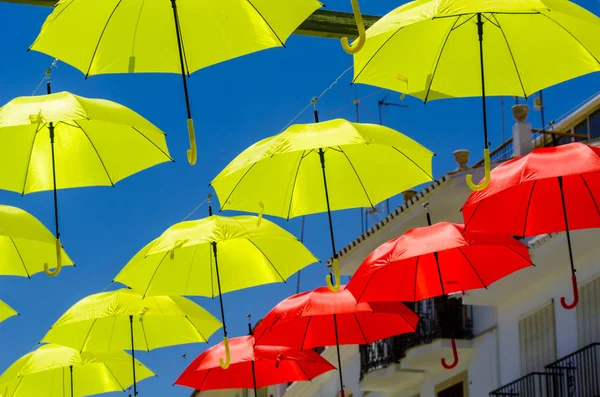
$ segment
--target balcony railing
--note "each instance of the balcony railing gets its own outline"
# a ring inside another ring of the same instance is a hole
[[[600,343],[594,343],[553,363],[546,366],[546,371],[558,375],[562,377],[563,393],[561,396],[570,397],[596,397],[600,396]]]
[[[470,306],[463,306],[461,299],[448,299],[448,313],[444,312],[443,297],[416,303],[417,313],[421,316],[416,333],[400,335],[370,344],[360,346],[361,362],[361,379],[368,373],[375,370],[385,368],[392,364],[397,363],[406,356],[406,352],[410,349],[417,346],[431,343],[436,339],[443,338],[472,339],[472,310]]]
[[[560,374],[541,372],[534,372],[489,393],[489,397],[569,397],[564,392],[564,377]]]

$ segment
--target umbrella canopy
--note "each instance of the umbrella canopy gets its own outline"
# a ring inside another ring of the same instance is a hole
[[[465,231],[463,225],[441,222],[431,226],[408,230],[404,235],[383,244],[370,254],[355,273],[348,284],[347,289],[361,302],[390,301],[418,301],[448,294],[487,287],[496,281],[516,271],[532,265],[527,246],[508,235],[496,232]]]
[[[150,294],[218,296],[220,303],[225,345],[228,353],[227,330],[222,294],[228,292],[254,286],[277,282],[283,282],[294,273],[317,260],[300,241],[283,229],[267,220],[261,223],[259,218],[248,216],[230,217],[212,216],[212,208],[209,204],[209,217],[196,221],[182,222],[171,227],[160,237],[149,244],[130,261],[115,279],[145,294]],[[229,360],[229,353],[222,365],[226,370]]]
[[[28,277],[34,274],[44,271],[44,264],[55,267],[57,262],[55,237],[40,221],[30,214],[16,207],[0,205],[0,275]],[[62,253],[62,266],[72,266],[73,262],[61,247]]]
[[[223,342],[205,351],[190,364],[174,384],[190,387],[200,391],[243,388],[254,389],[297,381],[309,381],[328,371],[336,368],[314,351],[310,350],[301,351],[287,347],[275,346],[256,346],[252,335],[230,339],[231,359],[231,365],[226,371],[220,367],[219,360],[225,354]]]
[[[16,311],[3,301],[0,301],[0,322],[2,322],[13,316],[17,316],[18,314]]]
[[[564,297],[561,302],[565,308],[574,308],[578,301],[577,281],[572,254],[569,231],[574,230],[600,227],[600,212],[597,204],[600,200],[600,148],[578,143],[573,143],[562,146],[536,149],[526,156],[510,160],[495,168],[493,172],[494,179],[486,191],[472,193],[461,210],[468,230],[487,230],[491,228],[518,236],[533,236],[546,233],[567,232],[572,275],[573,292],[575,296],[574,304],[566,304]]]
[[[305,215],[343,209],[371,207],[407,189],[432,180],[432,163],[433,153],[412,139],[392,129],[380,125],[352,123],[342,119],[336,119],[319,123],[294,125],[281,133],[256,143],[237,156],[211,183],[219,197],[221,209],[258,212],[260,202],[264,203],[264,213],[287,219]],[[329,206],[325,198],[325,189],[323,181],[323,163],[325,167]]]
[[[174,225],[136,254],[115,278],[115,281],[127,285],[143,295],[168,295],[207,296],[213,298],[219,295],[219,282],[221,294],[259,285],[285,281],[293,274],[310,264],[318,261],[304,245],[294,236],[274,223],[264,219],[257,227],[257,218],[252,216],[242,216],[228,217],[214,215],[203,219],[184,222]],[[213,253],[213,244],[217,246],[219,281],[216,275],[217,271]]]
[[[339,346],[350,344],[366,344],[399,334],[415,332],[419,317],[400,302],[358,303],[350,291],[342,287],[335,292],[326,287],[295,295],[284,300],[274,307],[264,318],[256,328],[254,333],[257,344],[286,346],[301,349],[307,349],[324,346],[337,346],[338,368],[342,393],[344,389]]]
[[[282,47],[287,39],[302,22],[323,5],[315,0],[287,0],[283,2],[267,0],[231,0],[225,1],[197,0],[146,1],[142,0],[60,0],[44,24],[40,33],[30,49],[48,54],[77,68],[88,76],[97,74],[118,73],[137,73],[152,72],[181,74],[186,102],[190,143],[187,160],[193,165],[196,161],[196,144],[186,77],[196,70],[247,54],[274,47]]]
[[[131,175],[163,162],[170,161],[164,133],[145,119],[131,110],[111,101],[84,98],[65,92],[47,95],[17,98],[0,108],[0,168],[5,170],[0,177],[0,188],[24,194],[54,189],[57,267],[54,273],[45,268],[46,273],[53,276],[60,272],[62,262],[58,216],[57,189],[73,188],[91,186],[113,186],[117,182]]]
[[[483,184],[476,186],[468,179],[469,186],[475,190],[487,187],[490,172],[485,95],[528,96],[542,89],[582,75],[600,70],[600,19],[572,2],[562,0],[420,0],[403,5],[389,13],[368,29],[365,47],[354,56],[354,81],[397,91],[417,97],[425,101],[444,98],[482,96],[486,178]],[[558,53],[562,55],[551,63],[542,61],[549,55]]]
[[[53,325],[41,341],[71,347],[79,351],[108,351],[131,349],[130,326],[130,318],[133,317],[134,343],[138,350],[150,351],[157,348],[190,343],[206,343],[209,337],[222,326],[220,322],[204,309],[190,300],[177,296],[161,296],[145,297],[127,288],[115,291],[91,295],[79,301],[65,312]]]
[[[389,128],[378,125],[353,123],[339,119],[319,123],[318,113],[315,107],[315,124],[292,125],[284,132],[256,143],[237,156],[211,183],[220,199],[221,209],[245,211],[255,211],[260,208],[261,213],[289,219],[297,216],[324,212],[328,214],[335,281],[330,273],[326,283],[333,291],[340,287],[340,278],[331,211],[353,208],[373,207],[384,200],[412,187],[432,180],[432,152],[408,137]]]
[[[122,351],[100,353],[96,352],[82,352],[63,346],[49,344],[42,346],[13,363],[0,377],[0,391],[3,391],[2,397],[28,397],[42,395],[50,397],[80,397],[111,392],[125,391],[133,382],[131,371],[131,356]],[[136,360],[136,370],[139,381],[154,376],[152,371]]]
[[[190,343],[207,342],[208,338],[221,326],[220,322],[200,306],[185,298],[176,296],[166,296],[144,297],[126,288],[115,291],[91,295],[81,300],[64,313],[44,337],[42,341],[67,346],[80,351],[94,351],[107,352],[117,350],[131,349],[134,361],[136,347],[149,351],[157,348]],[[136,366],[132,361],[133,372],[134,395],[137,395],[136,376]]]

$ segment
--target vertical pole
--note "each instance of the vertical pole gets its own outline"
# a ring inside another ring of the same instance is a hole
[[[74,397],[74,390],[73,373],[73,366],[70,366],[70,383],[71,393],[71,397]]]
[[[180,27],[177,9],[176,0],[171,0],[174,15],[175,27],[177,38],[178,47],[180,63],[182,79],[185,98],[188,119],[192,119],[187,83],[187,75],[184,58],[182,41],[181,38]]]
[[[483,23],[481,13],[477,13],[477,23],[479,40],[480,58],[481,81],[482,95],[483,126],[484,128],[484,148],[487,149],[489,148],[488,136],[487,125],[487,114],[486,99],[485,82],[484,65],[483,42]]]
[[[344,383],[343,382],[342,367],[340,349],[338,330],[337,317],[335,313],[333,316],[335,333],[337,352],[338,364],[338,368],[340,383],[341,393],[341,397],[345,397]]]
[[[139,394],[137,393],[136,376],[135,355],[134,335],[133,324],[133,315],[129,315],[130,324],[131,342],[132,354],[132,358],[133,380],[133,388],[134,392],[133,396],[135,397]]]
[[[253,384],[254,390],[254,396],[257,397],[258,397],[257,387],[256,378],[255,366],[255,362],[253,359],[251,363],[252,367]]]
[[[58,207],[57,190],[56,169],[55,164],[55,126],[51,121],[49,124],[49,134],[51,146],[52,173],[53,177],[53,188],[55,223],[55,229],[56,239],[60,240],[59,223]],[[52,93],[51,88],[51,82],[49,79],[47,82],[47,94],[49,95]]]

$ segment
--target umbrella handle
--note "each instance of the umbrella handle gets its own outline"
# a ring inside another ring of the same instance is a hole
[[[489,149],[485,148],[484,151],[484,165],[485,175],[483,180],[479,185],[473,184],[472,174],[468,174],[466,177],[466,182],[469,188],[474,191],[479,191],[484,189],[488,186],[490,182],[491,172],[491,163],[490,158]]]
[[[189,138],[190,148],[187,152],[188,161],[191,166],[195,165],[197,160],[197,150],[195,134],[193,119],[187,119],[188,131]]]
[[[327,275],[326,280],[327,285],[331,291],[335,292],[339,290],[341,285],[341,277],[340,275],[338,259],[334,258],[332,263],[333,277],[332,276],[331,274]],[[333,278],[336,278],[335,279],[335,284],[333,283]]]
[[[228,339],[228,337],[224,337],[223,341],[225,349],[225,350],[226,357],[224,361],[222,358],[219,359],[221,368],[226,369],[228,369],[231,363],[230,350]]]
[[[356,22],[359,35],[358,39],[351,46],[347,37],[343,37],[341,40],[342,46],[345,52],[349,54],[355,54],[359,52],[363,47],[366,41],[366,33],[363,19],[361,13],[359,5],[358,0],[351,0],[353,12],[355,17]]]
[[[451,342],[453,353],[453,363],[449,364],[447,363],[445,358],[441,358],[441,363],[444,368],[448,370],[455,368],[458,364],[459,362],[459,358],[457,350],[456,343],[454,337],[453,339],[452,337]]]
[[[61,271],[62,267],[62,249],[60,239],[56,239],[56,249],[57,261],[57,265],[54,271],[50,271],[48,263],[44,263],[44,271],[48,277],[54,277],[58,275]]]
[[[567,310],[571,310],[575,308],[578,304],[579,300],[579,297],[577,281],[577,276],[573,274],[572,278],[573,300],[572,304],[567,304],[566,301],[565,297],[561,297],[561,304],[563,308]]]
[[[264,204],[262,200],[261,199],[258,203],[259,207],[260,207],[260,211],[258,215],[257,223],[257,227],[260,227],[264,213]]]

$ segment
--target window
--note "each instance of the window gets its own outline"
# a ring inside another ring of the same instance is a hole
[[[468,373],[469,372],[465,371],[442,383],[437,385],[435,388],[435,397],[468,397],[469,393],[468,388]]]
[[[519,322],[520,362],[521,360],[521,375],[524,376],[532,372],[543,371],[546,365],[556,360],[556,337],[554,311],[554,303],[551,302],[542,308],[523,318]]]
[[[585,141],[589,139],[588,136],[589,136],[588,131],[588,120],[586,117],[586,119],[577,125],[575,126],[574,131],[573,129],[574,134],[583,135],[587,138],[579,138],[577,137],[573,139],[576,141]]]
[[[599,138],[600,138],[600,108],[590,115],[589,120],[589,133],[590,139]]]
[[[600,341],[600,278],[580,287],[580,302],[577,308],[578,342],[580,349],[592,343]]]

